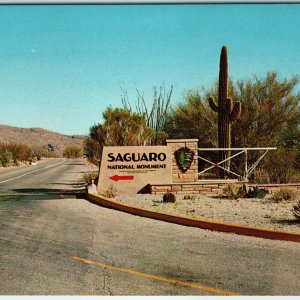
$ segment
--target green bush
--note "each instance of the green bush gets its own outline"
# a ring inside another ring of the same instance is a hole
[[[22,161],[27,162],[31,156],[31,149],[28,145],[21,143],[12,142],[4,144],[4,148],[5,150],[10,152],[12,156],[13,165],[18,166],[20,161]]]
[[[226,184],[228,185],[223,188],[222,195],[223,197],[229,199],[235,199],[235,200],[239,198],[243,198],[245,196],[245,192],[244,188],[239,185],[232,183],[230,184]]]
[[[11,152],[6,150],[4,150],[0,152],[0,161],[2,166],[5,167],[9,166],[9,165],[13,158],[13,156]]]
[[[69,146],[65,147],[63,152],[63,156],[67,158],[78,158],[82,157],[83,154],[82,149],[83,148],[74,145],[73,146]]]
[[[270,176],[268,172],[268,171],[263,168],[259,167],[257,167],[250,176],[249,180],[250,180],[251,183],[260,184],[266,184],[270,183]]]
[[[183,200],[195,200],[196,198],[196,196],[194,195],[184,195]]]
[[[238,184],[230,183],[232,184],[229,184],[224,188],[222,192],[222,196],[225,198],[231,199],[246,198],[257,198],[262,199],[268,194],[268,190],[264,188],[258,188],[258,186],[255,186],[251,188],[247,189],[246,185],[241,186]]]
[[[163,196],[163,202],[166,203],[174,203],[176,201],[176,197],[175,194],[171,193],[165,193]]]
[[[267,189],[263,188],[258,188],[258,186],[254,186],[253,188],[249,188],[249,189],[246,194],[245,197],[248,198],[257,198],[262,199],[269,193]]]
[[[117,190],[112,183],[107,189],[102,192],[102,195],[108,198],[115,198],[117,194]]]
[[[296,183],[300,181],[300,171],[299,167],[300,167],[298,159],[300,153],[298,147],[285,148],[279,145],[277,151],[270,151],[266,156],[262,162],[262,168],[264,168],[265,181],[264,178],[259,178],[259,176],[255,177],[255,183]]]
[[[293,201],[297,200],[298,195],[297,194],[295,191],[287,188],[282,188],[280,189],[274,193],[271,199],[275,202],[288,201]]]
[[[95,179],[98,175],[98,173],[96,172],[87,172],[83,174],[83,179],[86,185],[88,185],[92,184],[92,180],[96,180]]]

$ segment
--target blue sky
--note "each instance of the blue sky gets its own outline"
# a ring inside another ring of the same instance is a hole
[[[90,126],[101,121],[102,112],[109,106],[121,107],[122,88],[127,90],[133,103],[136,98],[136,88],[144,92],[145,98],[151,105],[152,97],[152,87],[163,85],[168,89],[173,83],[174,87],[172,101],[173,105],[182,100],[186,91],[191,89],[195,90],[201,87],[211,87],[217,79],[220,50],[223,44],[228,46],[229,56],[229,73],[233,80],[250,78],[255,74],[263,77],[267,71],[276,70],[281,78],[289,78],[293,75],[300,75],[300,4],[229,4],[225,5],[209,4],[192,5],[106,5],[0,6],[0,95],[1,113],[0,124],[22,127],[39,127],[67,134],[87,134]]]

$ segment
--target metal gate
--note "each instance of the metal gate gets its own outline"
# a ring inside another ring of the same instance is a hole
[[[271,150],[277,150],[277,147],[264,147],[260,148],[198,148],[198,154],[198,159],[206,162],[212,165],[198,173],[198,175],[202,175],[208,171],[214,168],[218,168],[237,177],[239,180],[243,180],[248,181],[250,175],[254,170],[266,154]],[[243,156],[245,165],[243,174],[239,174],[222,166],[222,164],[238,156]],[[199,152],[203,151],[230,151],[234,153],[225,159],[218,162],[213,162],[208,159],[203,157],[199,155]],[[258,151],[262,152],[257,160],[249,166],[248,157],[248,151]]]

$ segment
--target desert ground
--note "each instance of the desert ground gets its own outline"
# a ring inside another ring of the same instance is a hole
[[[195,219],[210,220],[247,226],[251,226],[268,229],[296,232],[300,232],[300,221],[295,218],[292,211],[296,201],[282,201],[278,203],[274,202],[271,195],[267,195],[264,199],[252,198],[254,199],[239,199],[237,200],[221,198],[220,196],[190,195],[176,195],[176,203],[163,203],[163,195],[137,194],[139,195],[116,195],[115,200],[125,204],[168,214],[181,216]]]

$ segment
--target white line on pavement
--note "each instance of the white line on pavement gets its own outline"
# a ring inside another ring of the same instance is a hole
[[[49,166],[36,170],[20,175],[6,180],[0,182],[0,184],[3,183],[16,179],[20,178],[33,173],[46,169],[56,166],[63,163],[64,162],[66,161],[64,159],[63,161]]]

